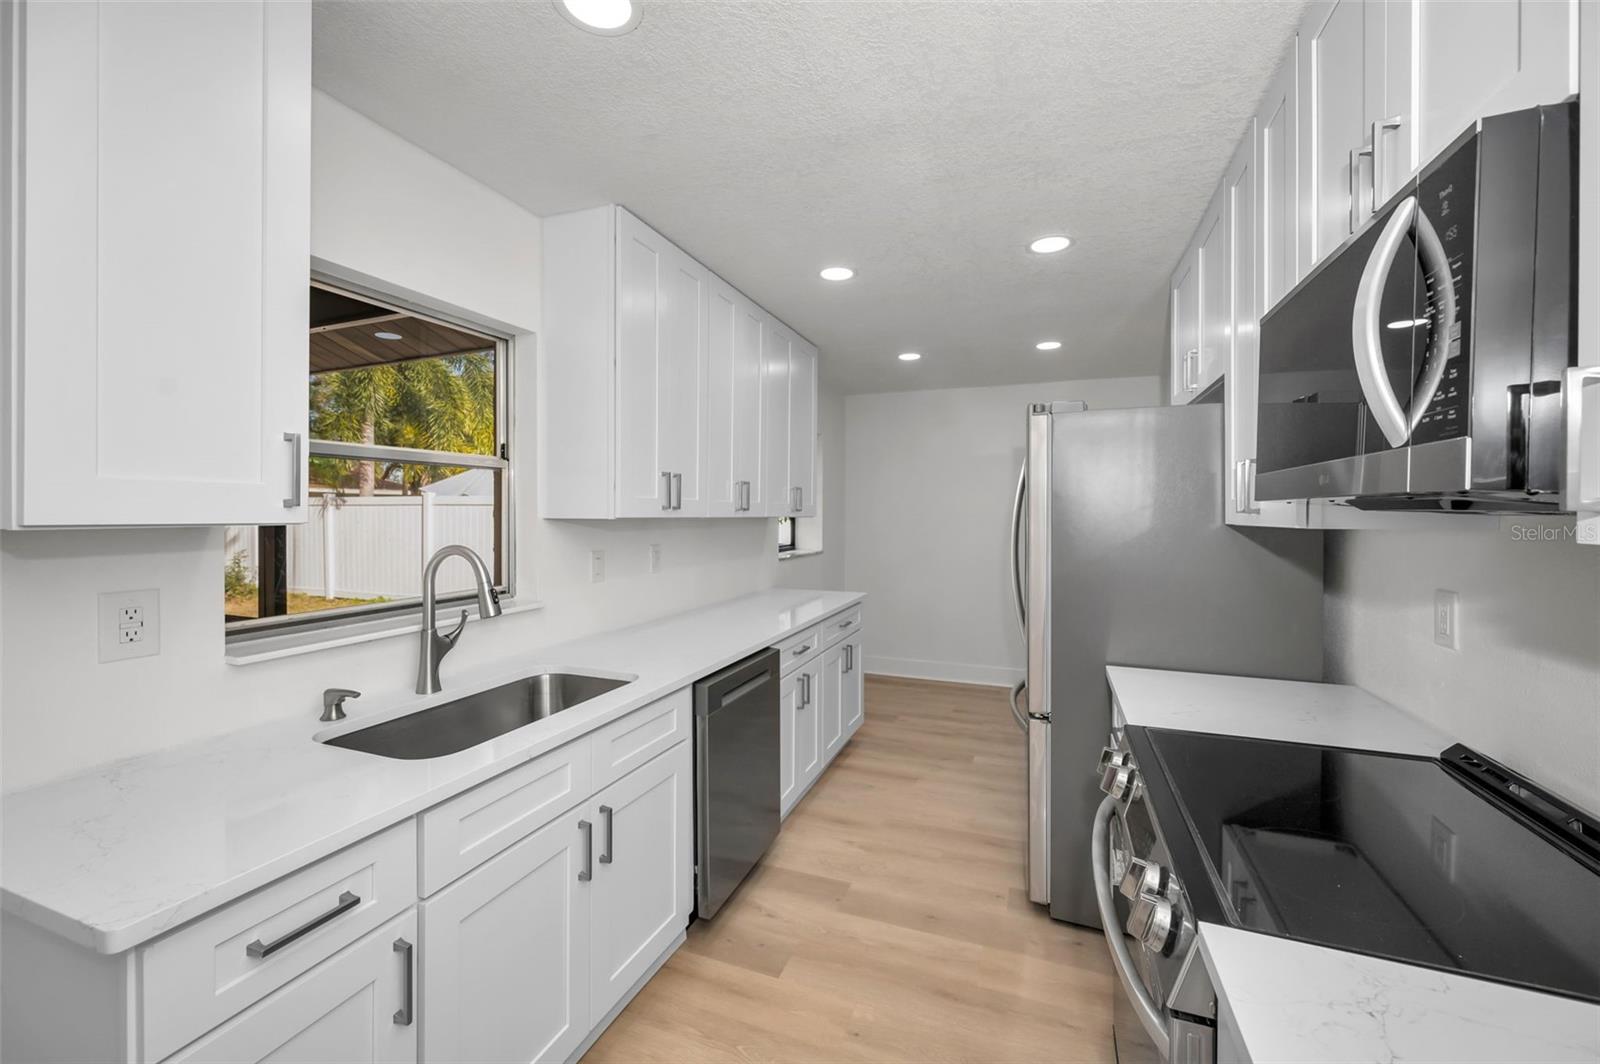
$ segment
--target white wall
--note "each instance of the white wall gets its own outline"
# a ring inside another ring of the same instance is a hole
[[[5,533],[0,536],[0,647],[0,786],[11,790],[102,763],[277,718],[318,712],[323,687],[350,686],[372,694],[403,695],[414,682],[416,645],[404,637],[242,667],[225,665],[221,617],[223,560],[222,529]],[[436,300],[470,317],[533,331],[540,321],[540,220],[319,93],[314,109],[312,250],[320,268]],[[444,669],[449,672],[597,630],[621,626],[773,585],[777,572],[774,521],[545,522],[535,517],[533,342],[525,334],[516,343],[517,598],[541,598],[546,609],[472,626]],[[162,653],[157,657],[100,665],[97,660],[95,610],[99,591],[152,588],[160,591]],[[606,582],[589,584],[589,550],[606,550]],[[649,544],[663,546],[662,572],[647,573]]]
[[[1025,659],[1014,612],[1009,563],[1010,516],[1019,467],[1024,455],[1025,412],[1030,402],[1081,399],[1094,408],[1158,405],[1162,394],[1155,376],[984,388],[855,395],[846,397],[845,586],[870,594],[871,635],[864,661],[868,671],[974,683],[1008,684],[1022,676]]]
[[[1324,605],[1328,680],[1355,684],[1426,719],[1459,740],[1524,773],[1591,811],[1600,812],[1600,550],[1566,541],[1526,540],[1510,522],[1499,530],[1422,532],[1363,531],[1327,534]],[[1453,590],[1460,595],[1460,650],[1449,650],[1434,643],[1432,613],[1435,588]]]

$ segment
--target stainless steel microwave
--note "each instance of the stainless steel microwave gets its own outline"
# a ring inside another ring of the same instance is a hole
[[[1481,119],[1377,211],[1369,222],[1271,309],[1261,321],[1256,497],[1262,499],[1338,498],[1361,508],[1532,511],[1559,509],[1564,447],[1562,381],[1576,357],[1578,104],[1572,101]]]

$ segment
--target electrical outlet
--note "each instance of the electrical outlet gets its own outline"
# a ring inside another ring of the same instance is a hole
[[[1445,824],[1435,816],[1431,822],[1430,845],[1430,854],[1433,864],[1448,882],[1455,882],[1456,856],[1456,834]]]
[[[648,550],[648,571],[651,573],[658,573],[661,568],[662,555],[660,544],[650,544]]]
[[[597,583],[603,581],[605,577],[604,550],[591,550],[591,567],[590,572],[591,582]]]
[[[1434,640],[1438,645],[1453,650],[1459,650],[1459,597],[1456,592],[1439,588],[1435,593],[1434,602]]]
[[[102,593],[98,597],[98,660],[103,663],[160,654],[159,593],[156,589],[141,590]]]

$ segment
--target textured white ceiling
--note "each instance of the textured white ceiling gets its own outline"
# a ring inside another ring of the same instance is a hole
[[[825,377],[843,391],[860,392],[1157,373],[1162,360],[1166,281],[1301,13],[1302,3],[1062,2],[646,2],[640,27],[622,38],[589,35],[564,20],[548,0],[493,3],[323,2],[315,10],[315,77],[319,87],[542,216],[612,201],[623,203],[821,347]],[[1076,245],[1060,256],[1033,256],[1026,243],[1050,231],[1071,234]],[[842,286],[818,279],[827,264],[850,264],[858,277]],[[1064,341],[1056,353],[1033,350],[1046,337]],[[895,360],[906,349],[925,354],[914,365]]]

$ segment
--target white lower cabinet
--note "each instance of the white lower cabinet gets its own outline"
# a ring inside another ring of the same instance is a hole
[[[830,761],[842,746],[845,736],[843,725],[843,714],[845,706],[845,645],[842,641],[825,651],[821,664],[819,716],[823,762]]]
[[[864,721],[864,677],[861,661],[863,640],[859,632],[844,643],[843,680],[842,686],[843,706],[841,713],[843,736],[841,746],[858,730]]]
[[[592,890],[578,878],[584,866],[586,838],[579,825],[588,811],[581,807],[566,814],[437,894],[422,905],[425,941],[420,982],[427,1012],[423,1057],[428,1061],[524,1062],[565,1059],[578,1047],[590,1029],[588,932]]]
[[[691,744],[685,742],[606,788],[592,802],[584,815],[593,819],[593,877],[586,885],[593,894],[589,909],[589,1025],[599,1024],[659,959],[685,928],[693,905],[693,762]]]
[[[836,633],[836,641],[792,666],[780,685],[780,812],[786,817],[853,735],[864,719],[861,662],[862,633],[855,615],[844,626],[825,621],[822,630]]]
[[[366,1064],[404,1064],[417,1060],[418,1009],[415,977],[419,936],[416,910],[409,910],[169,1058],[169,1064],[257,1064],[326,1064],[330,1062],[362,1062]],[[448,1059],[480,1059],[463,1056]]]

